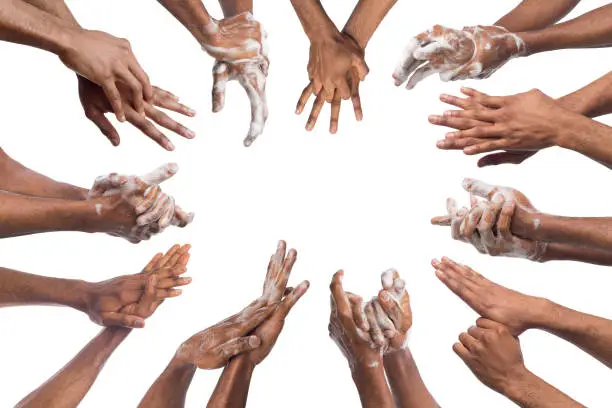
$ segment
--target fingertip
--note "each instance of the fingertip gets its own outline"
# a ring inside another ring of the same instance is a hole
[[[249,337],[248,342],[250,348],[254,349],[260,346],[261,345],[261,341],[259,337],[255,335],[253,335]]]

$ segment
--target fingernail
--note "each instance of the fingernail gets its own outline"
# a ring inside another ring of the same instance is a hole
[[[429,122],[435,124],[440,122],[441,118],[439,115],[429,115],[428,118]]]
[[[450,95],[446,94],[441,94],[440,97],[441,100],[446,100],[450,99]]]
[[[389,301],[389,296],[387,292],[385,291],[384,290],[381,294],[381,299],[384,301]]]
[[[134,322],[134,326],[138,328],[142,328],[146,325],[145,324],[144,320],[140,319],[139,319]]]
[[[189,108],[187,108],[187,113],[191,116],[195,116],[197,112],[193,109]]]
[[[435,267],[440,265],[440,263],[437,259],[433,259],[435,260],[432,260],[432,265]]]
[[[196,135],[195,132],[189,129],[187,129],[186,132],[185,131],[187,137],[191,139],[195,138]]]
[[[170,141],[169,140],[166,144],[167,149],[174,152],[175,148],[174,144]]]
[[[248,342],[250,347],[255,348],[259,346],[260,345],[260,341],[259,337],[255,336],[250,336],[249,340]]]
[[[444,140],[440,140],[436,142],[436,146],[440,148],[446,147],[447,146],[447,142]]]

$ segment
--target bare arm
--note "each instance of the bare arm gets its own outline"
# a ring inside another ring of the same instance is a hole
[[[523,32],[518,33],[519,37],[525,42],[527,55],[560,49],[577,48],[606,47],[612,45],[612,5],[606,5],[583,15],[572,20],[540,30]]]
[[[147,392],[139,405],[140,408],[180,408],[184,407],[185,403],[186,394],[195,373],[196,367],[190,364],[186,364],[174,358],[169,364],[164,371]]]
[[[0,189],[17,194],[39,197],[53,198],[71,200],[85,200],[87,196],[88,190],[65,183],[58,182],[34,171],[29,169],[13,159],[0,148]]]
[[[241,13],[248,12],[253,13],[253,0],[219,0],[223,13],[225,17],[229,17],[234,16]]]
[[[68,23],[77,27],[81,27],[77,21],[64,1],[65,0],[21,0],[28,3],[37,8],[63,20],[64,23]]]
[[[539,261],[541,262],[554,261],[573,261],[608,266],[612,266],[612,252],[599,250],[595,250],[581,247],[555,243],[549,243],[542,257]]]
[[[208,13],[201,0],[185,0],[181,1],[169,0],[159,0],[159,3],[171,13],[174,17],[178,19],[181,24],[201,43],[205,43],[212,23],[213,21],[209,13]]]
[[[87,295],[86,282],[77,280],[53,278],[29,274],[4,268],[0,268],[0,307],[4,307],[28,305],[59,305],[71,307],[84,312],[86,308],[86,299]]]
[[[126,328],[105,328],[77,354],[75,358],[71,361],[49,380],[22,400],[17,406],[18,408],[37,407],[44,406],[50,408],[76,407],[85,396],[101,371],[105,363],[115,350],[127,337],[131,330]]]
[[[495,25],[501,26],[513,32],[528,31],[542,29],[556,23],[568,14],[572,10],[576,7],[580,0],[550,0],[546,1],[534,0],[523,0],[520,4],[507,14],[496,22]]]
[[[592,118],[612,113],[612,73],[609,73],[582,88],[570,94],[558,99],[558,101],[564,108],[581,114],[588,117]]]
[[[420,375],[418,368],[410,351],[407,347],[393,353],[389,353],[384,355],[384,365],[391,390],[397,407],[408,408],[438,408],[439,406],[433,397],[429,392]]]
[[[246,407],[250,383],[255,366],[246,356],[237,356],[230,361],[224,370],[210,399],[207,405],[208,408],[242,408]]]
[[[338,31],[335,25],[327,15],[320,1],[321,0],[291,0],[291,2],[304,30],[306,34],[311,41],[319,36],[332,35],[337,35]]]
[[[395,4],[398,0],[359,0],[359,1],[344,28],[343,31],[353,38],[359,45],[364,50],[372,36],[388,12]]]
[[[522,408],[555,408],[559,407],[570,408],[585,408],[585,407],[545,381],[526,369],[521,376],[510,383],[508,387],[502,393]]]

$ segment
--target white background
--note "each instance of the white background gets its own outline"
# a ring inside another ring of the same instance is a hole
[[[210,96],[212,59],[203,53],[187,31],[153,0],[69,2],[81,25],[129,38],[138,58],[154,83],[175,93],[199,112],[197,117],[183,122],[198,133],[192,142],[170,135],[178,150],[166,153],[129,125],[121,125],[122,146],[114,148],[83,115],[78,99],[75,77],[53,55],[13,44],[0,43],[2,147],[22,163],[56,179],[89,188],[96,176],[113,171],[140,174],[170,160],[181,164],[178,175],[163,186],[185,209],[197,212],[195,222],[186,229],[169,229],[162,235],[137,246],[102,234],[58,233],[1,240],[1,266],[40,274],[97,281],[138,272],[154,254],[176,243],[193,244],[190,274],[195,280],[182,297],[166,302],[142,330],[134,331],[112,356],[81,406],[88,407],[134,407],[185,338],[233,313],[259,295],[269,257],[281,237],[300,252],[290,283],[310,279],[312,288],[295,307],[273,352],[255,371],[249,394],[250,407],[354,407],[360,404],[345,360],[328,335],[328,282],[338,268],[346,269],[345,288],[369,298],[379,290],[379,273],[394,265],[408,282],[414,313],[411,347],[428,388],[444,407],[509,407],[513,404],[481,385],[451,349],[459,333],[473,324],[477,315],[436,280],[429,261],[444,254],[469,265],[500,284],[597,315],[610,316],[609,291],[612,275],[606,268],[572,263],[536,264],[519,260],[487,258],[466,245],[451,241],[449,230],[429,225],[430,217],[444,213],[446,196],[468,201],[459,183],[467,176],[522,189],[543,212],[580,216],[610,215],[609,170],[575,153],[551,148],[519,166],[477,169],[475,158],[436,149],[434,143],[445,131],[428,124],[427,115],[445,110],[437,95],[458,92],[460,83],[443,83],[433,76],[410,92],[394,87],[390,76],[407,38],[437,23],[455,27],[493,23],[518,1],[400,1],[386,18],[368,46],[366,56],[371,72],[361,88],[365,121],[356,123],[349,103],[343,106],[339,134],[328,134],[329,106],[325,108],[313,133],[304,132],[306,114],[295,116],[294,105],[307,80],[308,42],[288,1],[256,2],[256,15],[268,30],[272,53],[268,92],[271,114],[264,134],[248,149],[241,144],[250,120],[248,100],[236,82],[229,86],[225,111],[212,115]],[[0,311],[0,407],[15,404],[63,366],[100,330],[83,315],[66,308],[21,307]],[[558,51],[512,62],[486,81],[463,83],[497,95],[518,93],[537,87],[552,96],[565,95],[606,73],[612,50]],[[589,407],[606,407],[612,403],[608,386],[612,380],[609,370],[578,349],[543,332],[527,332],[521,339],[527,367]],[[187,407],[204,406],[221,371],[199,371],[189,389]],[[355,2],[325,1],[326,9],[339,26],[346,21]],[[591,0],[580,5],[572,17],[607,2]],[[218,4],[208,0],[209,11],[220,17]]]

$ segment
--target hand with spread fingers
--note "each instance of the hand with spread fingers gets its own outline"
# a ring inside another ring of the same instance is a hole
[[[528,329],[540,327],[542,322],[546,320],[544,316],[547,304],[545,299],[526,295],[499,285],[489,280],[469,267],[458,263],[444,256],[440,261],[436,260],[432,261],[436,275],[447,287],[470,307],[481,316],[504,324],[513,336],[518,336]]]
[[[302,113],[311,95],[316,95],[306,127],[309,131],[313,129],[323,106],[325,102],[331,103],[331,115],[329,131],[333,133],[337,133],[341,101],[352,99],[356,120],[362,120],[363,116],[359,91],[359,82],[364,80],[369,71],[364,59],[364,51],[355,40],[345,33],[341,33],[336,31],[332,36],[320,36],[311,41],[308,71],[310,82],[303,91],[299,99],[296,109],[297,114]]]
[[[195,116],[195,111],[179,102],[178,97],[160,88],[153,86],[151,92],[151,97],[143,102],[143,113],[138,112],[130,104],[134,97],[128,93],[125,87],[119,86],[119,98],[123,103],[126,120],[155,142],[165,149],[170,151],[175,149],[174,144],[154,125],[156,124],[190,140],[195,137],[195,133],[179,123],[158,108],[167,109],[191,117]],[[78,76],[79,97],[86,117],[94,123],[105,137],[115,146],[119,146],[120,140],[119,133],[104,114],[112,111],[112,105],[101,87],[95,83],[81,76]]]
[[[194,214],[185,212],[175,204],[174,198],[161,191],[160,184],[175,175],[178,171],[178,167],[174,162],[163,165],[142,177],[120,175],[113,173],[97,178],[88,195],[88,200],[96,201],[120,197],[132,207],[137,216],[135,225],[128,235],[114,231],[109,232],[113,235],[122,236],[135,243],[148,239],[153,235],[161,232],[171,224],[182,228],[192,222]],[[102,217],[107,209],[103,203],[98,208]]]
[[[397,87],[407,81],[406,89],[412,89],[421,81],[432,74],[439,73],[441,80],[445,81],[467,79],[480,79],[487,78],[511,59],[526,54],[526,45],[520,37],[499,26],[478,26],[466,27],[461,30],[452,29],[437,25],[411,39],[406,47],[393,75]]]
[[[470,194],[471,207],[458,209],[455,199],[448,198],[447,203],[447,215],[432,218],[432,225],[451,226],[451,234],[453,239],[472,244],[479,252],[493,256],[503,256],[524,258],[537,261],[542,258],[547,248],[547,243],[525,239],[515,234],[513,231],[537,228],[537,217],[539,213],[526,197],[517,190],[506,187],[493,186],[477,180],[465,179],[463,185],[464,189]]]
[[[180,246],[175,244],[165,255],[157,254],[141,272],[137,274],[117,277],[106,281],[88,284],[86,292],[85,311],[95,323],[106,326],[122,326],[134,328],[144,327],[144,319],[152,314],[165,298],[175,297],[181,295],[181,290],[176,288],[191,284],[191,278],[181,276],[187,271],[186,267],[189,260],[189,245]],[[156,300],[146,310],[137,304],[142,297],[145,286],[151,287],[152,295]]]
[[[278,304],[269,304],[263,299],[258,299],[238,313],[194,335],[182,344],[176,352],[175,359],[179,364],[194,366],[201,369],[215,369],[225,366],[232,357],[256,349],[262,344],[258,336],[251,334],[253,330],[265,321],[277,308]]]

